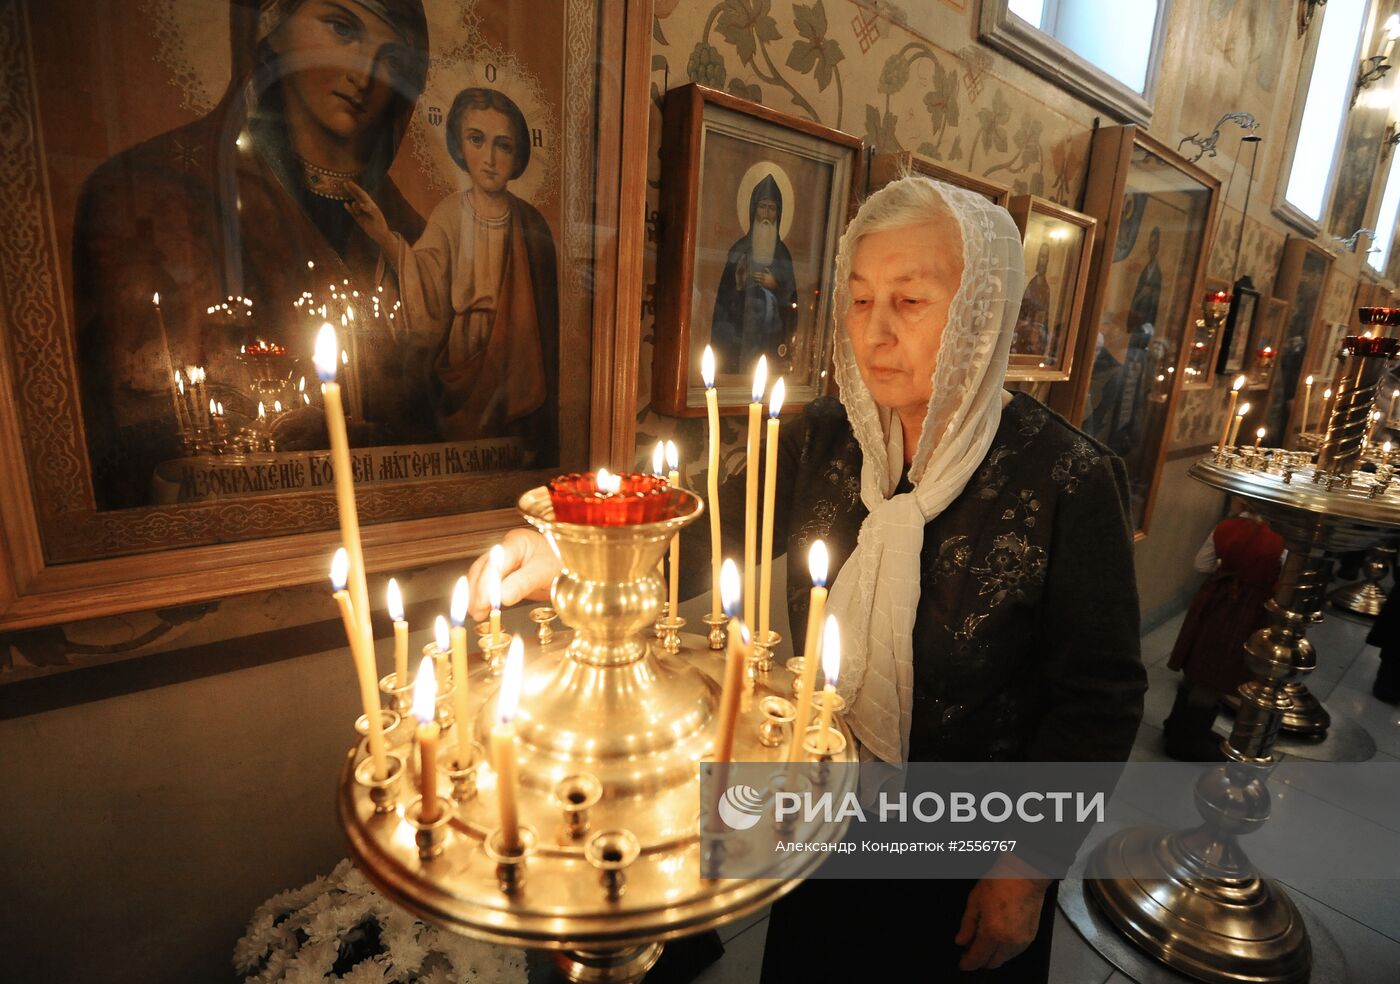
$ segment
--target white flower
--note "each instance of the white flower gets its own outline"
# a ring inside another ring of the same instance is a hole
[[[272,944],[273,934],[273,915],[269,912],[251,922],[246,934],[236,942],[233,957],[235,970],[240,974],[246,975],[260,965]]]
[[[346,984],[388,984],[389,980],[386,976],[386,968],[378,962],[378,958],[371,958],[363,961],[352,969],[344,974],[341,979]]]

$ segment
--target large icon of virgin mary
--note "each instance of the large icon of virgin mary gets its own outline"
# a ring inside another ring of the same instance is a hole
[[[376,244],[363,233],[345,208],[350,180],[369,191],[394,230],[414,240],[424,223],[387,175],[425,82],[428,54],[427,22],[421,0],[230,0],[231,75],[223,97],[208,115],[112,156],[87,177],[75,216],[73,258],[77,361],[98,508],[144,505],[155,465],[179,454],[178,434],[170,410],[169,365],[209,366],[210,379],[233,378],[239,345],[255,333],[308,357],[317,325],[292,303],[306,292],[323,297],[329,285],[360,298],[377,295],[388,308],[397,298],[396,283]],[[415,402],[414,367],[405,365],[387,331],[368,338],[357,354],[361,376],[374,382],[362,392],[351,441],[361,444],[404,443],[432,437],[431,413]],[[230,297],[247,305],[248,323],[210,317],[210,308]],[[159,293],[163,325],[158,324],[150,304]],[[322,441],[323,427],[304,430]]]

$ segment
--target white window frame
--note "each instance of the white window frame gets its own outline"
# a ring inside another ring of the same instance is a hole
[[[1143,91],[1139,93],[1085,59],[1054,37],[1010,13],[1007,0],[982,0],[979,22],[979,39],[990,47],[1008,56],[1065,90],[1084,99],[1122,123],[1150,124],[1160,70],[1171,0],[1157,0],[1158,10],[1151,41]],[[1055,5],[1047,1],[1047,10]]]
[[[1346,138],[1350,108],[1346,110],[1334,144],[1330,151],[1331,163],[1319,219],[1315,220],[1288,201],[1286,196],[1295,157],[1304,108],[1307,101],[1321,34],[1322,19],[1327,16],[1327,6],[1319,6],[1314,13],[1299,71],[1299,80],[1290,116],[1284,152],[1275,186],[1272,210],[1274,215],[1307,237],[1319,237],[1330,215],[1337,183],[1339,154]],[[1369,51],[1376,28],[1374,22],[1376,9],[1374,0],[1366,0],[1366,8],[1362,16],[1363,27],[1358,37],[1350,70],[1351,78],[1355,80],[1364,51]]]

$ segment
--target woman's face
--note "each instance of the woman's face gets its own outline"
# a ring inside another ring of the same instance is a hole
[[[397,32],[386,22],[352,0],[304,0],[268,38],[283,70],[282,85],[290,116],[307,118],[334,136],[347,140],[359,137],[380,120],[392,96],[394,80],[407,63],[408,52]]]
[[[959,286],[963,268],[958,227],[950,215],[942,219],[868,234],[858,241],[852,258],[846,324],[861,375],[877,404],[905,415],[912,414],[921,421],[931,398],[933,373],[951,301]]]
[[[515,169],[516,141],[511,121],[505,114],[493,109],[468,109],[462,116],[460,142],[467,171],[475,189],[490,196],[504,191]]]

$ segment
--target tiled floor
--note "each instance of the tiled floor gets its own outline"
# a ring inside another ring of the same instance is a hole
[[[1336,941],[1345,956],[1351,984],[1394,984],[1400,977],[1400,883],[1375,881],[1307,880],[1288,885],[1296,901],[1310,908]],[[1369,692],[1379,662],[1376,650],[1364,644],[1368,623],[1329,612],[1326,620],[1309,631],[1320,655],[1318,670],[1309,678],[1309,686],[1334,714],[1346,714],[1363,725],[1376,741],[1378,759],[1400,762],[1400,709],[1379,702]],[[1150,675],[1145,714],[1132,757],[1144,761],[1166,760],[1161,749],[1161,722],[1172,704],[1178,675],[1165,666],[1182,619],[1178,615],[1142,638],[1142,653]],[[1077,932],[1061,913],[1057,913],[1051,972],[1052,984],[1132,984],[1135,980],[1102,958]],[[730,925],[721,932],[726,948],[725,956],[697,978],[698,984],[741,984],[758,980],[768,919],[762,913]],[[1162,969],[1153,975],[1153,981],[1186,980]],[[1228,732],[1229,719],[1217,721],[1218,730]],[[1310,794],[1325,798],[1326,789],[1311,789]]]

